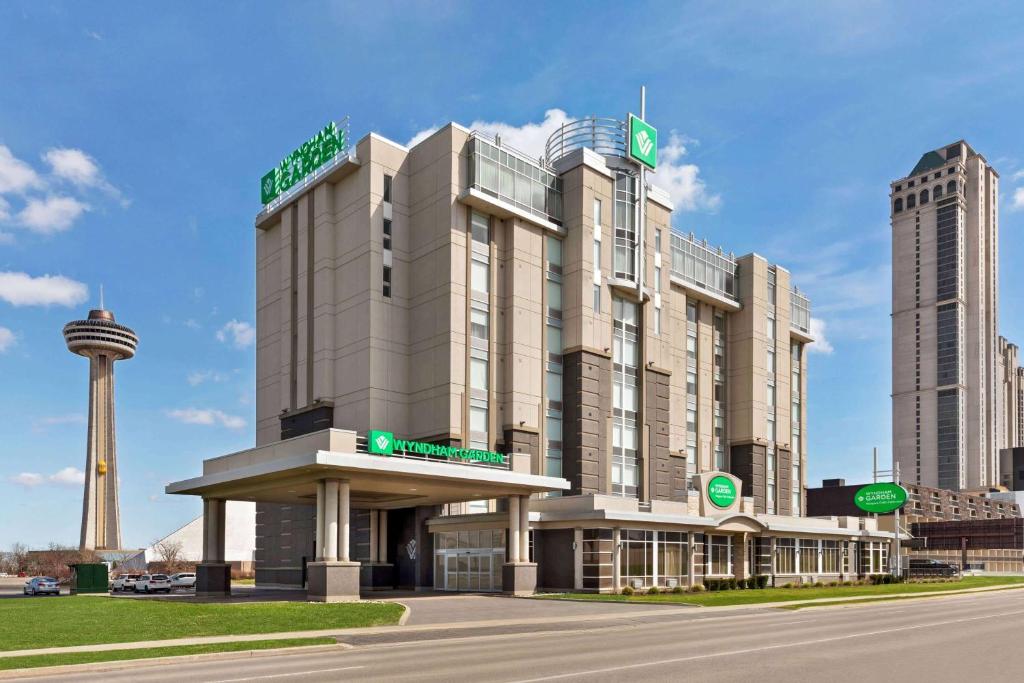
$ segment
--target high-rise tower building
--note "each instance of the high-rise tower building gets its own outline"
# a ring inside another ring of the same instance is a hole
[[[910,173],[892,183],[890,202],[893,241],[892,328],[893,453],[905,481],[945,489],[971,489],[998,484],[1001,413],[998,328],[998,174],[981,155],[962,140],[924,154]]]
[[[101,309],[89,311],[88,319],[69,322],[62,330],[69,350],[90,359],[88,439],[80,548],[84,550],[101,549],[119,549],[121,545],[117,483],[117,467],[114,410],[114,361],[134,357],[139,338],[132,329],[115,322],[113,312]]]

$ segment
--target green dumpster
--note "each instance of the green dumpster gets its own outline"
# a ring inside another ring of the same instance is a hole
[[[72,570],[71,587],[71,594],[94,593],[107,593],[109,588],[108,579],[108,566],[103,563],[77,563],[69,565]]]

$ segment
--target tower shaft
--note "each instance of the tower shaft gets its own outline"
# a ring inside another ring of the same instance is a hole
[[[114,403],[114,356],[102,351],[93,351],[88,354],[90,362],[88,440],[80,548],[84,550],[103,549],[120,549],[121,543],[118,496]]]

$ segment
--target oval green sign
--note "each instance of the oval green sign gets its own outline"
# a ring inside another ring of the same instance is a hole
[[[900,508],[907,502],[908,494],[904,488],[897,484],[884,482],[867,485],[857,490],[854,501],[857,507],[866,512],[883,514],[892,512]]]
[[[719,475],[712,478],[709,482],[707,488],[708,499],[716,506],[720,508],[727,508],[734,504],[737,496],[736,486],[732,480],[725,476]]]

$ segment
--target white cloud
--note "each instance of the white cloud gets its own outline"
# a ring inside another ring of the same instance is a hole
[[[85,480],[85,473],[74,467],[66,467],[48,477],[49,481],[58,484],[75,486],[84,484]]]
[[[668,145],[660,148],[657,169],[654,173],[652,183],[668,192],[676,210],[689,211],[699,210],[716,211],[721,206],[721,196],[709,192],[704,181],[699,174],[701,169],[695,164],[682,163],[682,159],[687,153],[687,144],[698,144],[696,140],[689,139],[672,130],[670,134]]]
[[[107,181],[95,159],[80,149],[68,148],[53,148],[46,151],[43,155],[44,161],[50,165],[53,175],[60,179],[68,181],[80,188],[96,188],[120,200],[123,206],[130,204],[122,199],[120,191]]]
[[[74,413],[72,414],[58,415],[41,417],[33,421],[32,426],[34,432],[45,432],[49,427],[73,424],[86,424],[86,418],[83,414]]]
[[[657,171],[652,182],[669,193],[676,208],[681,211],[692,211],[697,210],[716,211],[721,203],[721,196],[709,192],[696,164],[682,163],[683,158],[687,153],[687,144],[696,145],[697,141],[671,131],[668,146],[660,148]],[[543,121],[516,126],[509,123],[478,120],[471,123],[469,129],[493,136],[499,136],[502,142],[534,158],[544,156],[546,141],[560,126],[577,121],[561,109],[550,109],[545,112]],[[432,127],[417,133],[407,142],[407,146],[412,146],[424,140],[437,131],[439,127]]]
[[[16,338],[13,332],[8,328],[0,326],[0,353],[4,353],[15,345],[16,341]]]
[[[1016,181],[1024,179],[1024,170],[1019,170],[1012,175],[1012,181]]]
[[[0,298],[15,306],[50,305],[74,306],[82,303],[88,299],[88,289],[85,284],[60,275],[45,275],[34,277],[22,272],[5,271],[0,273]]]
[[[184,321],[184,326],[190,329],[198,329],[202,326],[194,318],[189,318]]]
[[[186,424],[209,425],[220,425],[232,429],[240,429],[246,427],[246,422],[244,418],[227,414],[219,410],[211,409],[184,408],[167,411],[168,416],[178,421]]]
[[[827,355],[833,353],[834,349],[832,345],[828,340],[826,331],[827,323],[822,319],[812,317],[810,321],[810,335],[815,341],[808,346],[808,352],[822,353]]]
[[[5,221],[9,219],[10,215],[9,211],[10,209],[10,204],[2,197],[0,197],[0,221]]]
[[[23,209],[17,215],[18,222],[33,232],[44,234],[53,234],[67,230],[80,216],[91,208],[88,204],[71,197],[50,195],[44,199],[30,198]]]
[[[14,483],[30,488],[42,484],[44,480],[43,476],[37,473],[27,472],[23,472],[9,478]]]
[[[227,343],[229,342],[239,349],[243,349],[252,345],[255,341],[255,329],[251,324],[233,319],[216,332],[216,337],[219,341]]]
[[[84,32],[86,36],[91,38],[97,41],[103,41],[103,36],[98,32],[90,30],[85,30]]]
[[[1020,209],[1024,209],[1024,187],[1015,189],[1012,201],[1011,208],[1015,210]]]
[[[225,373],[212,370],[196,371],[187,374],[187,380],[191,386],[197,386],[208,381],[211,382],[220,383],[229,380],[229,375]]]
[[[42,182],[35,170],[27,163],[16,158],[6,146],[0,144],[0,193],[13,192],[23,192],[28,189],[42,187]]]

